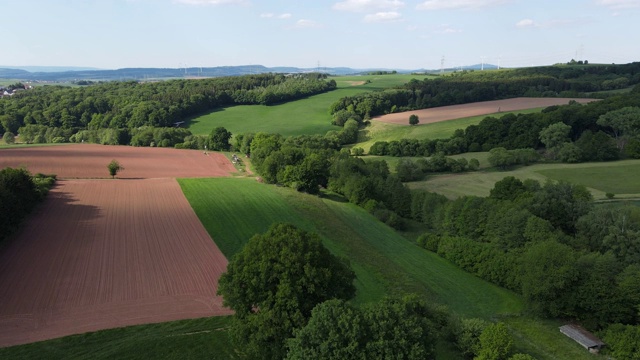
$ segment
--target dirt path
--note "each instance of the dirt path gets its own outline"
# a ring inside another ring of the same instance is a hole
[[[396,124],[409,125],[408,120],[413,113],[419,117],[419,125],[475,116],[486,115],[501,112],[509,112],[528,109],[546,107],[556,105],[566,105],[569,101],[574,100],[583,104],[593,101],[599,100],[597,99],[546,98],[515,98],[513,99],[479,102],[467,104],[447,106],[397,113],[390,114],[373,118],[372,120]]]

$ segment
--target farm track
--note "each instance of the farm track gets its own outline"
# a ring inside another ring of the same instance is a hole
[[[15,345],[115,327],[201,317],[232,314],[216,295],[218,276],[226,270],[227,261],[202,225],[173,177],[227,176],[234,168],[223,155],[186,150],[129,148],[88,145],[69,146],[11,149],[19,156],[5,156],[8,150],[0,150],[0,167],[12,166],[8,159],[26,159],[30,172],[57,172],[61,178],[45,200],[27,220],[20,231],[0,252],[0,347]],[[127,169],[121,173],[130,179],[70,179],[77,176],[96,177],[108,175],[106,164],[113,158],[118,159]]]
[[[446,106],[396,113],[375,117],[371,120],[389,123],[405,125],[409,126],[408,121],[410,115],[414,114],[419,117],[419,122],[418,126],[431,123],[476,116],[493,114],[501,112],[510,112],[528,109],[547,107],[555,105],[567,105],[569,101],[574,100],[582,104],[598,100],[599,99],[569,98],[523,98],[519,98],[480,102],[466,104]]]

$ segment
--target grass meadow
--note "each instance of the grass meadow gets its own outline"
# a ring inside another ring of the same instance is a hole
[[[617,198],[635,198],[640,197],[640,184],[636,181],[640,175],[640,160],[625,160],[610,162],[570,164],[550,163],[541,163],[528,166],[517,167],[507,171],[500,171],[495,168],[487,168],[486,153],[472,153],[462,155],[468,158],[475,157],[480,161],[481,171],[456,174],[444,174],[430,175],[423,181],[412,182],[407,184],[412,189],[422,189],[443,194],[451,199],[466,195],[483,196],[488,196],[495,183],[507,176],[513,176],[522,180],[529,179],[534,179],[543,183],[549,179],[554,180],[562,180],[586,186],[591,192],[596,200],[604,200],[607,192],[614,193]]]
[[[343,97],[356,95],[363,92],[374,91],[401,85],[414,78],[422,80],[425,76],[420,76],[398,74],[394,75],[379,75],[345,76],[331,78],[337,82],[338,88],[333,91],[308,97],[304,99],[273,106],[253,105],[244,105],[218,109],[206,114],[194,118],[188,121],[188,129],[194,134],[208,135],[216,127],[222,126],[234,134],[238,134],[250,132],[262,132],[279,133],[285,136],[308,134],[324,134],[330,130],[340,130],[340,128],[332,125],[329,108],[334,102]]]
[[[237,358],[230,341],[229,335],[226,329],[231,321],[231,317],[213,317],[207,318],[126,327],[106,330],[70,336],[46,341],[0,349],[0,359],[39,359],[56,360],[60,359],[89,360],[106,360],[117,359],[121,360],[148,359],[186,360],[193,359],[213,359],[220,360]]]

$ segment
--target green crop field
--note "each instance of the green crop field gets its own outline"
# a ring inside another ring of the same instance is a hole
[[[433,123],[414,126],[385,123],[378,121],[371,121],[371,125],[360,132],[359,142],[353,146],[364,148],[366,152],[376,141],[387,141],[400,140],[404,138],[411,139],[435,139],[450,138],[457,129],[464,129],[471,125],[475,125],[488,116],[495,116],[496,114],[491,115],[484,115],[457,119]],[[512,112],[512,114],[525,114],[539,112],[544,108],[536,108]],[[502,112],[500,116],[506,115],[510,113]]]
[[[343,97],[369,91],[374,91],[401,85],[414,78],[422,79],[426,76],[400,75],[393,75],[375,76],[365,75],[361,76],[334,77],[338,86],[336,90],[295,101],[273,106],[251,105],[230,107],[216,110],[207,114],[191,119],[188,124],[188,129],[195,134],[208,134],[216,127],[221,126],[235,134],[251,132],[262,132],[279,133],[285,136],[307,134],[324,134],[330,130],[340,130],[340,128],[331,125],[331,117],[329,113],[329,108],[334,102]],[[369,80],[369,83],[360,84]]]

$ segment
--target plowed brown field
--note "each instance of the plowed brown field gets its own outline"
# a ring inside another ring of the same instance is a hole
[[[373,118],[372,120],[396,124],[409,125],[408,120],[413,113],[419,117],[419,125],[475,116],[486,115],[501,112],[509,112],[521,110],[545,107],[556,105],[566,105],[571,99],[583,104],[599,99],[546,98],[516,98],[512,99],[500,100],[439,107],[390,114]]]
[[[0,347],[8,346],[103,329],[130,325],[227,314],[232,312],[222,306],[222,299],[216,295],[218,277],[226,270],[227,261],[202,225],[173,177],[225,176],[234,168],[224,156],[216,154],[205,155],[200,151],[114,147],[95,145],[63,146],[0,150],[0,168],[13,165],[15,160],[24,161],[32,172],[57,173],[61,178],[86,177],[108,177],[106,165],[112,158],[118,159],[126,168],[118,177],[142,178],[157,177],[152,179],[75,179],[59,180],[46,199],[22,226],[22,230],[0,251]]]
[[[223,155],[219,153],[209,153],[205,155],[203,151],[193,150],[181,150],[169,148],[136,147],[126,146],[110,146],[91,144],[77,144],[71,145],[0,149],[0,168],[11,167],[25,167],[32,173],[39,173],[55,174],[60,178],[110,178],[106,165],[115,158],[125,169],[118,174],[118,178],[199,177],[208,177],[227,176],[236,170],[229,160]]]

